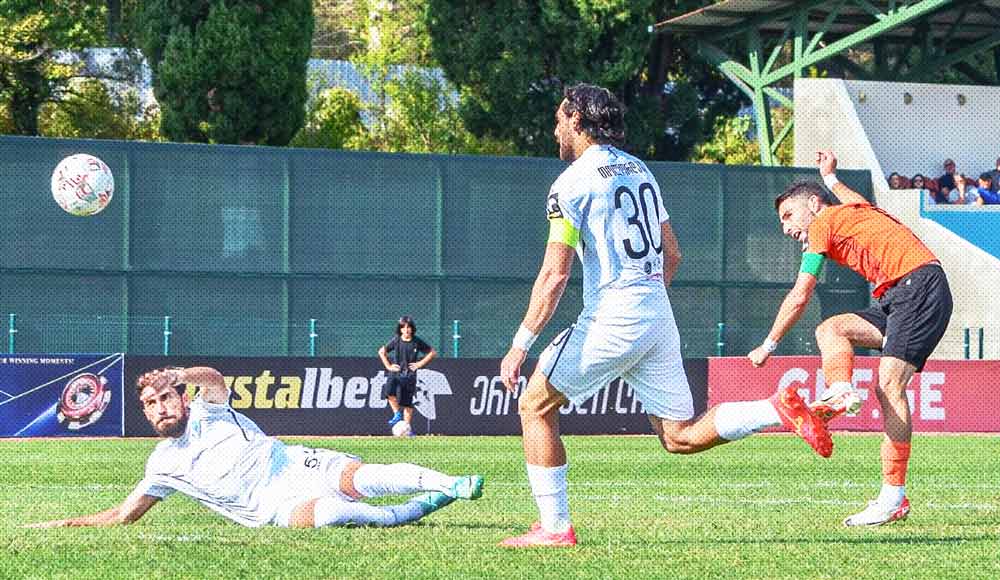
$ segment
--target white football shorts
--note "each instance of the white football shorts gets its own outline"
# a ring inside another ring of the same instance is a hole
[[[346,501],[356,501],[340,491],[340,481],[342,473],[346,466],[352,462],[361,460],[357,456],[326,449],[317,449],[301,446],[286,446],[286,451],[289,461],[287,466],[268,486],[268,500],[275,508],[274,525],[288,527],[293,509],[306,501],[326,496],[333,496]]]
[[[674,421],[685,421],[694,416],[693,399],[681,358],[679,333],[672,317],[626,321],[600,320],[589,317],[580,317],[574,325],[561,332],[540,355],[538,367],[548,378],[551,384],[575,404],[580,404],[612,381],[620,377],[632,388],[647,414]]]

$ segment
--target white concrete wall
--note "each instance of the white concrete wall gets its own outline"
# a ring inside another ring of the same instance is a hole
[[[832,148],[838,156],[841,168],[871,170],[877,203],[910,227],[940,259],[948,276],[955,300],[955,308],[948,331],[934,354],[935,358],[956,359],[964,357],[964,328],[983,328],[985,333],[984,357],[993,359],[1000,358],[1000,309],[992,298],[994,288],[1000,288],[1000,261],[933,221],[922,219],[919,212],[919,192],[911,190],[889,190],[884,177],[893,171],[908,175],[919,172],[936,178],[941,172],[941,161],[948,156],[955,160],[960,171],[969,175],[991,168],[1000,153],[1000,139],[972,138],[976,135],[1000,135],[1000,88],[851,81],[836,79],[803,79],[795,81],[795,166],[810,167],[815,166],[815,151]],[[973,332],[972,357],[978,356],[978,345]],[[904,92],[913,98],[909,105],[904,104]],[[965,95],[965,105],[958,105],[958,94]]]

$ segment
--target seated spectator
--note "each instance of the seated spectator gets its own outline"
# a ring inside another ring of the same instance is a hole
[[[930,189],[926,183],[923,175],[918,173],[914,175],[911,179],[911,189]]]
[[[888,177],[888,182],[890,189],[904,189],[903,176],[896,172],[892,172]]]
[[[1000,191],[1000,158],[997,158],[994,170],[987,172],[990,176],[991,180],[990,192],[991,191],[995,193]]]
[[[979,196],[978,188],[972,185],[963,174],[957,173],[954,175],[955,187],[949,193],[948,198],[950,203],[958,205],[965,205],[978,204]]]
[[[954,173],[956,168],[955,163],[952,159],[946,159],[943,165],[945,173],[939,177],[936,180],[940,190],[946,194],[951,192],[955,187]]]
[[[993,172],[985,172],[979,176],[977,189],[978,197],[976,203],[979,205],[989,205],[1000,204],[1000,194],[994,189],[992,189],[994,179]]]

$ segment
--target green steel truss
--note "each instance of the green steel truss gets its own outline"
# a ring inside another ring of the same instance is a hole
[[[685,25],[684,17],[656,25],[654,31],[691,35],[701,56],[714,65],[753,102],[762,165],[777,165],[776,152],[793,127],[792,116],[775,136],[771,115],[771,101],[792,110],[794,101],[777,89],[807,74],[809,68],[826,60],[858,79],[909,82],[925,82],[945,68],[952,68],[978,84],[1000,84],[1000,78],[990,78],[965,62],[976,54],[991,53],[1000,77],[1000,9],[986,2],[965,0],[937,0],[872,2],[868,0],[837,0],[832,2],[808,1],[775,4],[778,9],[757,14],[712,9],[705,12],[720,19],[731,19],[724,25]],[[871,46],[874,57],[871,62],[859,63],[848,57],[848,52],[858,46]],[[720,45],[744,47],[743,59],[726,51]],[[968,20],[971,13],[979,15],[977,23]],[[941,14],[947,14],[947,25],[941,26]],[[733,16],[742,19],[735,26],[730,22]]]

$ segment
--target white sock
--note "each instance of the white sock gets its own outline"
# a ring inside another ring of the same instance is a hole
[[[355,489],[365,497],[379,497],[387,495],[405,495],[427,491],[447,492],[457,479],[439,472],[413,464],[398,463],[389,465],[375,464],[364,464],[355,472],[353,484]]]
[[[325,496],[316,501],[314,508],[314,527],[349,525],[386,527],[404,524],[420,519],[425,514],[424,507],[420,502],[412,501],[398,505],[376,506],[360,502],[350,502],[331,496]]]
[[[883,482],[880,493],[877,499],[878,504],[885,507],[896,507],[900,506],[905,495],[905,485],[897,486],[884,483]]]
[[[748,436],[768,427],[780,425],[781,419],[773,404],[768,400],[758,400],[756,401],[728,402],[717,405],[714,422],[717,433],[724,439],[734,441]]]
[[[569,515],[567,474],[568,468],[566,464],[556,467],[546,467],[527,464],[527,470],[529,482],[539,511],[542,528],[547,532],[558,533],[567,531],[571,524]]]

